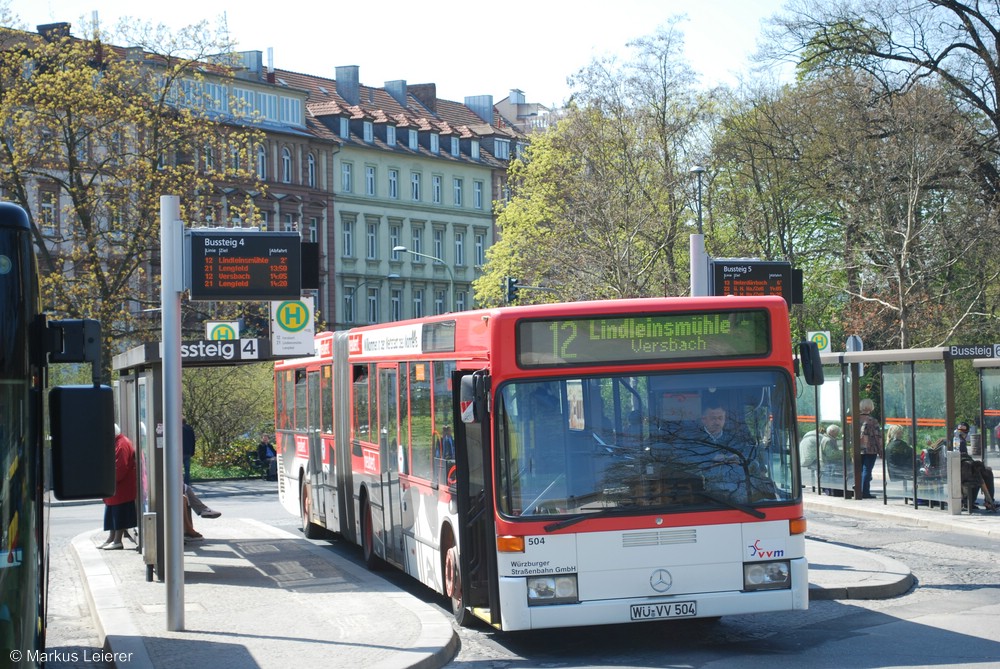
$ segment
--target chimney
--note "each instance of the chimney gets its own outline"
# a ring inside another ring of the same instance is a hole
[[[405,80],[395,80],[385,82],[385,89],[404,109],[407,105],[407,84]]]
[[[338,66],[335,68],[336,74],[335,76],[337,92],[345,101],[352,105],[356,105],[360,103],[359,76],[359,66],[353,65],[349,66]]]
[[[469,96],[464,98],[464,104],[485,122],[489,124],[493,123],[493,95],[480,95],[478,96]]]
[[[436,114],[436,103],[437,99],[436,92],[436,84],[432,83],[426,84],[418,84],[410,87],[409,92],[421,102],[432,114]]]

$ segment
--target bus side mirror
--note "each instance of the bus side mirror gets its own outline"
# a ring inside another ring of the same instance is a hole
[[[480,411],[478,409],[476,397],[476,381],[473,375],[469,375],[461,377],[460,392],[460,403],[461,419],[463,423],[470,424],[479,422]]]
[[[468,424],[482,422],[489,412],[490,376],[486,371],[478,371],[461,378],[460,393],[460,409],[462,422]]]
[[[799,363],[801,367],[802,374],[807,384],[815,386],[824,384],[824,373],[822,364],[820,357],[818,346],[815,342],[805,341],[798,344]]]
[[[114,413],[113,391],[109,386],[58,386],[50,390],[49,396],[53,489],[55,496],[61,500],[93,499],[110,497],[115,494]]]

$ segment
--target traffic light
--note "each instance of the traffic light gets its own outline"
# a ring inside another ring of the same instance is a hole
[[[506,277],[504,281],[505,297],[505,302],[508,304],[512,304],[517,300],[518,292],[518,279],[514,277]]]

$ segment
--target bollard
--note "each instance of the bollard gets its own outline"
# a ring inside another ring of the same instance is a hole
[[[961,454],[958,450],[947,451],[946,464],[948,507],[951,515],[960,515],[962,511],[962,499],[963,495],[961,473]]]

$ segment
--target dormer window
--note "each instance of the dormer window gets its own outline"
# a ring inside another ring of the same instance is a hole
[[[455,157],[460,157],[460,139],[456,136],[451,136],[451,155]]]
[[[414,151],[418,150],[418,131],[415,129],[411,129],[409,132],[409,140],[408,144],[409,148]]]
[[[341,117],[339,120],[340,124],[339,132],[339,136],[343,139],[349,139],[349,119],[345,117]]]
[[[373,125],[371,121],[365,121],[363,125],[364,139],[365,143],[372,143],[374,138]]]
[[[495,158],[502,160],[508,160],[510,157],[510,140],[495,139]]]
[[[430,149],[431,153],[435,154],[439,154],[439,135],[435,133],[430,133]]]
[[[388,125],[386,128],[386,141],[388,146],[396,146],[396,127],[392,125]]]
[[[470,154],[472,159],[476,160],[480,160],[480,145],[479,140],[471,140]]]

